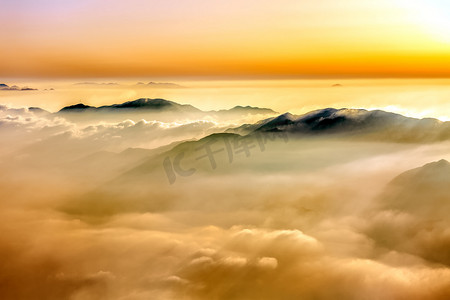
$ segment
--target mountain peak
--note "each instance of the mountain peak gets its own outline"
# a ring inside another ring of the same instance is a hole
[[[390,112],[379,110],[373,110],[346,108],[337,109],[333,108],[326,108],[309,112],[299,116],[294,116],[288,113],[256,123],[252,126],[248,126],[247,130],[260,131],[281,131],[293,133],[300,135],[308,135],[331,134],[343,136],[361,137],[365,136],[382,140],[393,140],[403,142],[434,141],[439,140],[446,140],[450,138],[450,122],[440,122],[434,119],[417,119]]]
[[[418,169],[420,169],[424,171],[438,171],[443,170],[450,171],[450,164],[447,160],[443,159],[441,159],[441,160],[425,164],[425,165]]]
[[[270,119],[269,119],[260,126],[256,130],[263,131],[277,131],[282,127],[288,126],[294,124],[296,120],[295,116],[288,112],[285,113],[280,115],[274,118]]]
[[[412,181],[429,182],[434,181],[444,181],[450,183],[450,164],[446,159],[441,159],[441,160],[428,163],[422,166],[405,172],[396,177],[392,182],[395,184],[407,182]]]
[[[435,216],[447,217],[447,213],[450,207],[450,200],[448,188],[450,185],[450,163],[443,159],[435,162],[428,163],[418,168],[412,169],[402,173],[392,180],[386,188],[381,199],[384,206],[389,207],[389,209],[399,209],[423,216]]]
[[[215,113],[236,114],[236,113],[241,114],[250,114],[254,115],[259,114],[265,115],[263,114],[269,114],[273,115],[278,113],[269,108],[257,107],[248,105],[246,106],[238,105],[236,106],[235,106],[230,109],[224,109],[216,111],[211,111],[211,113]]]
[[[28,107],[28,111],[38,114],[49,114],[49,112],[41,108],[37,107]]]
[[[150,82],[146,85],[149,86],[153,87],[168,88],[182,88],[184,87],[180,85],[175,83],[165,82]]]
[[[446,161],[448,160],[442,159],[436,162],[435,163],[442,166],[450,166],[450,162]]]
[[[125,102],[121,104],[116,104],[109,106],[103,106],[100,108],[155,108],[159,108],[168,107],[174,105],[178,105],[174,102],[163,99],[158,98],[156,99],[144,98],[140,98],[135,100]]]
[[[282,114],[277,117],[279,119],[285,119],[294,120],[297,118],[294,115],[288,112],[287,112],[283,114]]]
[[[60,112],[74,112],[91,111],[95,110],[100,112],[103,111],[123,111],[123,112],[143,110],[156,110],[154,111],[163,110],[169,111],[171,110],[175,111],[194,112],[201,112],[200,110],[190,105],[179,104],[175,102],[159,98],[154,99],[148,98],[140,98],[135,100],[129,101],[119,104],[108,105],[97,107],[85,105],[81,103],[75,105],[67,106],[60,110]]]
[[[230,109],[231,110],[247,110],[264,111],[269,111],[275,113],[272,109],[266,108],[257,107],[248,105],[246,106],[237,105]]]
[[[83,104],[84,103],[78,103],[78,104],[67,106],[61,109],[60,112],[78,111],[80,111],[96,109],[96,107],[91,106]]]

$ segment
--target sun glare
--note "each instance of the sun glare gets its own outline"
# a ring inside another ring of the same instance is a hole
[[[419,26],[431,36],[435,39],[441,42],[450,43],[450,2],[447,0],[422,0],[410,1],[400,0],[401,4],[410,12],[411,21]]]

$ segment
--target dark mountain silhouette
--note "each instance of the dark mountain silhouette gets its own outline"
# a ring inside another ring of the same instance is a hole
[[[289,125],[295,124],[296,118],[295,116],[289,113],[285,113],[277,117],[267,120],[267,122],[262,122],[264,123],[255,130],[264,131],[281,131],[277,129],[280,127],[290,126]]]
[[[229,110],[211,111],[203,111],[189,104],[180,104],[169,100],[161,99],[140,98],[136,100],[126,102],[119,104],[108,105],[97,107],[90,106],[80,103],[75,105],[67,106],[60,110],[59,112],[65,113],[70,112],[78,112],[76,113],[85,112],[141,112],[152,111],[157,112],[161,111],[183,113],[193,113],[218,114],[217,115],[234,113],[239,114],[272,114],[276,113],[272,109],[246,106],[237,106]]]
[[[441,141],[450,139],[450,122],[444,122],[431,118],[418,119],[380,110],[369,111],[364,109],[345,109],[325,108],[297,116],[290,113],[285,113],[278,116],[262,120],[253,124],[245,124],[235,128],[231,128],[226,132],[244,135],[255,133],[264,133],[283,132],[299,137],[327,135],[332,135],[336,137],[348,137],[382,141],[409,142],[430,142]],[[163,99],[142,98],[124,103],[96,107],[85,105],[81,103],[65,107],[58,113],[111,112],[138,113],[157,112],[190,113],[208,114],[219,116],[228,116],[233,113],[240,114],[271,114],[276,113],[271,109],[246,106],[236,106],[229,110],[209,111],[203,111],[191,105],[178,103]]]
[[[96,83],[98,82],[79,82],[81,83],[76,83],[73,85],[119,85],[118,83],[112,82]]]
[[[116,104],[98,107],[95,107],[82,104],[82,103],[65,107],[58,112],[108,112],[130,111],[143,110],[166,111],[173,111],[196,112],[200,112],[200,110],[190,105],[184,105],[180,104],[170,101],[162,99],[155,99],[141,98],[136,100],[127,102],[120,104]]]
[[[64,107],[58,112],[81,112],[94,111],[98,109],[95,107],[86,105],[82,103],[80,103],[78,104]]]
[[[231,113],[250,114],[274,114],[278,113],[273,110],[268,108],[264,108],[249,106],[236,106],[232,108],[227,110],[220,110],[217,112],[222,113],[222,112],[226,113]]]
[[[141,82],[138,82],[137,85],[150,87],[155,88],[186,88],[183,86],[178,84],[167,82],[150,82],[146,84]]]
[[[106,106],[102,106],[97,109],[102,110],[109,110],[132,109],[138,109],[159,110],[170,110],[174,111],[195,112],[200,112],[200,110],[190,105],[179,104],[175,102],[163,99],[157,99],[142,98],[135,100],[126,102],[121,104],[117,104]]]
[[[450,122],[442,122],[436,119],[429,118],[421,119],[412,118],[397,114],[378,110],[370,111],[363,109],[341,109],[327,108],[310,112],[300,116],[296,116],[289,113],[283,114],[277,117],[263,120],[254,124],[246,124],[229,131],[244,134],[249,134],[253,132],[285,132],[300,136],[329,134],[338,135],[367,136],[374,139],[385,140],[393,140],[401,142],[414,142],[446,140],[450,138]]]
[[[18,86],[17,85],[9,86],[5,84],[0,84],[0,90],[11,91],[31,91],[38,90],[38,89],[27,87],[23,87],[21,88]]]

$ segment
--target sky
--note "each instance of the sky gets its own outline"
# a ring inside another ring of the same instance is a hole
[[[450,78],[450,4],[445,0],[388,1],[350,0],[341,1],[331,0],[310,1],[288,0],[271,1],[267,0],[191,0],[175,1],[135,0],[123,1],[69,0],[65,1],[47,0],[2,0],[0,14],[0,30],[3,45],[0,49],[0,78],[52,78],[111,77],[124,78],[146,76],[173,77],[229,78],[419,78]]]
[[[450,153],[450,0],[39,0],[0,0],[0,103],[0,294],[2,299],[91,300],[208,299],[382,299],[435,300],[450,299],[450,222],[449,215]],[[288,112],[297,115],[328,107],[378,109],[418,118],[434,117],[438,120],[408,120],[390,115],[388,123],[367,128],[385,113],[372,113],[364,120],[365,113],[350,110],[337,112],[334,119],[318,118],[308,134],[279,135],[273,131],[232,138],[231,132],[205,137],[250,124]],[[274,109],[274,114],[218,113],[153,113],[142,110],[123,113],[57,113],[63,106],[81,103],[96,106],[117,104],[142,98],[162,98],[208,111],[249,105]],[[355,129],[345,134],[331,134],[347,128]],[[153,83],[178,83],[177,88]],[[213,152],[214,159],[197,151]],[[192,166],[196,174],[187,175]],[[46,109],[51,114],[30,107]]]

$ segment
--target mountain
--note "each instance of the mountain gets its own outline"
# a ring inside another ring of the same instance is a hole
[[[135,109],[158,110],[185,111],[183,112],[200,112],[202,111],[190,105],[179,104],[175,102],[163,99],[157,99],[141,98],[136,100],[127,102],[120,104],[115,104],[107,106],[102,106],[97,109],[102,110],[111,110],[126,109],[131,110]]]
[[[11,86],[9,86],[5,84],[0,84],[0,90],[11,91],[34,91],[38,89],[28,87],[24,87],[20,88],[20,87],[15,85]]]
[[[141,86],[145,86],[155,88],[185,88],[185,87],[178,84],[166,82],[150,82],[146,84],[141,82],[138,82],[137,85]]]
[[[450,122],[444,122],[430,118],[418,119],[380,110],[369,111],[364,109],[345,109],[325,108],[307,113],[299,116],[289,113],[285,113],[278,116],[262,120],[253,124],[246,124],[227,130],[228,133],[235,133],[243,135],[254,133],[267,133],[280,132],[292,134],[298,137],[308,136],[332,135],[337,137],[341,136],[383,141],[408,142],[430,142],[441,141],[450,139]],[[209,111],[203,111],[191,105],[181,104],[163,99],[140,98],[135,100],[117,104],[96,107],[80,104],[65,107],[59,111],[60,113],[75,112],[112,112],[135,113],[160,112],[185,113],[194,113],[202,115],[212,115],[218,117],[234,117],[233,113],[238,115],[259,114],[275,114],[272,109],[247,106],[236,106],[229,110]]]
[[[286,127],[295,124],[296,118],[295,116],[289,113],[285,113],[277,117],[267,120],[267,122],[263,122],[262,126],[257,127],[256,130],[261,131],[283,131],[278,129],[281,127]]]
[[[46,115],[51,113],[47,111],[38,107],[28,107],[28,109],[29,111],[34,113],[35,114],[44,114]]]
[[[268,108],[264,108],[249,106],[236,106],[232,108],[227,110],[220,110],[216,112],[219,113],[228,113],[247,114],[274,114],[278,113],[273,110]]]
[[[393,184],[400,185],[410,184],[412,183],[415,185],[418,181],[425,182],[428,184],[433,184],[437,183],[444,184],[449,184],[446,186],[450,187],[450,162],[442,158],[441,160],[429,163],[422,166],[405,172],[396,177],[391,183]]]
[[[118,83],[112,82],[96,83],[98,82],[79,82],[81,83],[76,83],[73,85],[119,85]]]
[[[126,112],[142,110],[149,111],[160,111],[197,112],[201,112],[200,110],[190,105],[184,105],[180,104],[170,101],[162,99],[157,99],[141,98],[136,100],[125,102],[121,104],[116,104],[103,106],[99,107],[95,107],[82,104],[82,103],[74,105],[63,107],[59,112],[65,113],[66,112],[118,112],[122,111]]]
[[[81,103],[74,105],[64,107],[59,111],[60,113],[75,112],[79,113],[82,112],[147,112],[151,111],[158,112],[162,111],[166,112],[189,113],[197,113],[217,115],[241,114],[275,114],[276,112],[271,109],[247,106],[236,106],[229,110],[209,111],[203,111],[189,104],[180,104],[169,100],[161,99],[140,98],[135,100],[126,102],[119,104],[108,105],[97,107],[85,105]]]
[[[214,133],[198,140],[188,140],[176,142],[151,150],[153,155],[148,155],[147,159],[143,160],[140,164],[135,166],[115,179],[109,186],[119,187],[124,184],[136,184],[140,185],[144,182],[151,180],[151,181],[160,180],[162,184],[167,184],[167,180],[166,176],[176,176],[168,173],[166,160],[170,159],[174,166],[177,165],[176,160],[177,156],[182,155],[183,164],[193,164],[198,172],[211,170],[211,164],[220,165],[222,170],[228,163],[230,158],[230,154],[225,148],[219,151],[213,153],[214,158],[212,163],[210,158],[206,157],[198,162],[198,156],[212,148],[223,148],[227,141],[231,147],[236,147],[238,141],[242,136],[231,133]],[[126,149],[121,155],[135,156],[137,154]]]
[[[421,119],[416,119],[393,113],[378,110],[370,111],[363,109],[342,109],[327,108],[313,111],[300,116],[296,116],[289,113],[286,113],[274,118],[266,119],[254,124],[246,124],[230,131],[231,132],[244,133],[248,134],[258,132],[285,132],[297,135],[317,135],[328,134],[339,135],[364,136],[380,140],[394,140],[400,142],[434,141],[450,139],[450,122],[442,122],[436,119],[429,118]]]
[[[367,219],[373,220],[367,229],[368,236],[380,246],[385,249],[394,250],[400,253],[409,253],[431,262],[450,266],[450,236],[448,230],[450,223],[448,213],[450,209],[450,163],[446,160],[442,159],[402,173],[390,182],[378,199],[380,213]]]
[[[83,103],[79,103],[79,104],[68,106],[65,107],[60,110],[59,113],[76,112],[81,112],[94,111],[98,108],[92,106],[84,105]]]
[[[386,194],[384,198],[385,205],[391,208],[400,209],[403,211],[412,211],[419,214],[428,214],[432,211],[439,216],[442,212],[446,215],[450,208],[450,163],[445,159],[425,164],[424,166],[407,171],[401,174],[391,181],[387,188]]]

